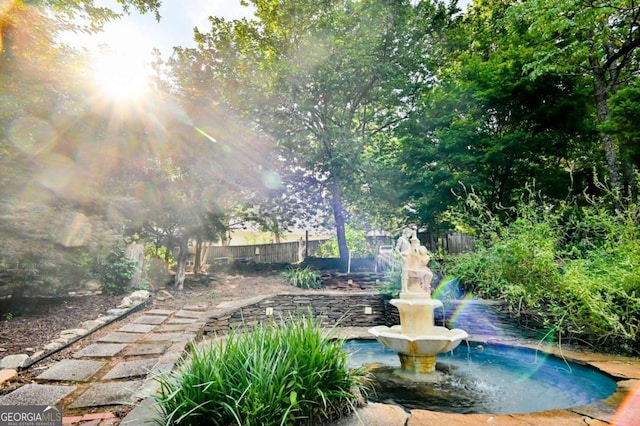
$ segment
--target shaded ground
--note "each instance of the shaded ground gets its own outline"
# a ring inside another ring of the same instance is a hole
[[[108,310],[116,307],[125,295],[117,296],[98,295],[72,298],[63,301],[58,300],[51,304],[35,306],[15,306],[9,314],[3,314],[0,318],[0,359],[7,355],[24,353],[31,354],[59,336],[61,330],[77,328],[82,322],[94,319]],[[179,308],[185,305],[206,303],[211,306],[226,300],[242,298],[285,291],[302,291],[287,284],[278,273],[262,273],[262,275],[244,275],[220,274],[196,278],[192,277],[186,281],[184,290],[180,292],[171,288],[167,289],[172,296],[162,300],[154,298],[153,305],[158,307]]]
[[[123,296],[110,296],[100,295],[98,296],[70,297],[65,300],[53,300],[48,304],[41,303],[36,306],[25,306],[21,304],[14,307],[0,318],[0,359],[7,355],[25,353],[30,354],[59,336],[61,330],[76,328],[84,321],[95,319],[99,314],[116,307],[120,302]]]

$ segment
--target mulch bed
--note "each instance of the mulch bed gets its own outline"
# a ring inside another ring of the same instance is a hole
[[[90,295],[92,296],[77,296],[46,301],[41,299],[29,301],[19,301],[11,308],[7,308],[6,303],[0,318],[0,359],[8,355],[25,353],[30,354],[38,350],[55,338],[59,337],[60,331],[67,329],[78,328],[82,322],[92,320],[121,303],[123,296]]]

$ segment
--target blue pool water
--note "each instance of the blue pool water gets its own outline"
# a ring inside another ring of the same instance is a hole
[[[609,396],[615,391],[617,384],[612,378],[592,368],[530,349],[499,345],[462,344],[452,352],[439,355],[435,373],[423,375],[400,371],[400,362],[396,353],[384,347],[376,341],[354,340],[345,343],[344,350],[349,354],[349,362],[352,367],[365,365],[371,368],[374,378],[375,392],[369,395],[370,401],[397,404],[409,409],[423,409],[454,413],[491,413],[498,414],[535,412],[584,405]]]

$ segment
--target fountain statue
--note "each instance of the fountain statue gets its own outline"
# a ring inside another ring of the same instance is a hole
[[[450,351],[457,347],[463,339],[469,338],[467,332],[460,329],[449,329],[434,325],[434,309],[442,306],[442,302],[431,298],[431,281],[434,275],[427,265],[430,259],[426,247],[420,245],[415,229],[405,228],[402,235],[397,241],[396,249],[402,260],[402,284],[399,299],[393,299],[390,303],[398,308],[400,315],[400,324],[392,327],[378,326],[369,329],[369,333],[373,334],[382,345],[398,353],[402,370],[417,373],[430,373],[435,371],[437,354]]]

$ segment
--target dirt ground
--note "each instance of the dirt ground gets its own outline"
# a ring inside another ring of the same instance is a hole
[[[39,306],[35,311],[16,307],[15,314],[4,314],[0,319],[0,359],[8,355],[24,353],[29,354],[35,352],[59,336],[60,331],[79,327],[82,322],[95,319],[100,315],[120,304],[125,295],[115,296],[98,295],[73,298],[47,306]],[[186,280],[184,289],[180,292],[170,287],[166,289],[172,296],[162,300],[159,294],[153,300],[153,306],[160,308],[179,308],[186,305],[207,303],[210,307],[224,301],[287,291],[305,291],[289,285],[278,273],[263,272],[259,274],[220,274],[196,277],[190,277]]]

